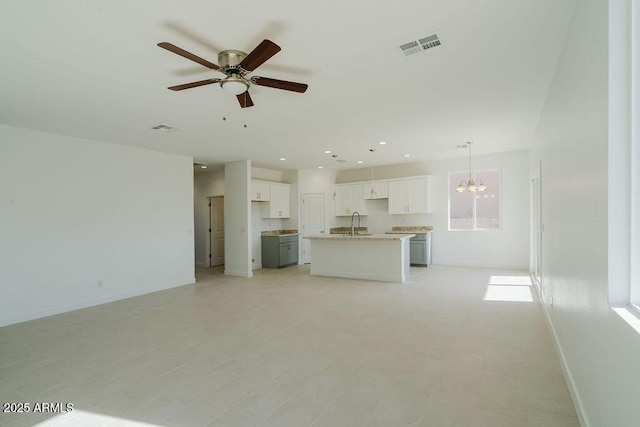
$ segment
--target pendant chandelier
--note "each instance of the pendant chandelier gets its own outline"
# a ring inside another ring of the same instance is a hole
[[[456,191],[460,193],[465,192],[481,192],[486,190],[487,186],[480,180],[476,183],[471,176],[471,146],[472,142],[470,141],[465,144],[458,147],[461,148],[468,148],[469,152],[469,162],[468,181],[461,181],[460,184],[456,187]]]

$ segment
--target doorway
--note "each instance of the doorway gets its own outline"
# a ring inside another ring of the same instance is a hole
[[[542,248],[542,232],[543,228],[541,216],[541,186],[540,167],[538,167],[531,178],[531,258],[531,275],[540,295],[542,291],[541,278]]]
[[[224,196],[215,196],[209,198],[209,252],[208,257],[209,267],[224,265],[224,259],[225,255],[224,250],[225,245],[224,244]]]
[[[302,263],[307,264],[311,263],[311,247],[309,239],[303,237],[314,235],[324,234],[325,228],[325,207],[324,194],[320,193],[304,193],[302,199],[302,220],[301,247],[301,257]]]

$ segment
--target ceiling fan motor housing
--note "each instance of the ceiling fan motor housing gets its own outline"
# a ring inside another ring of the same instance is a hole
[[[239,65],[241,62],[247,55],[246,53],[238,50],[223,50],[218,55],[218,62],[220,66],[225,72],[230,71],[232,74],[234,70],[238,70],[236,74],[241,74]]]
[[[222,71],[228,76],[220,81],[220,85],[226,90],[236,95],[243,93],[249,88],[250,84],[244,77],[246,73],[239,65],[243,59],[248,55],[244,52],[235,50],[223,50],[218,55],[218,62]]]

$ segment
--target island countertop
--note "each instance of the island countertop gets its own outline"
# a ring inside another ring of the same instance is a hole
[[[350,240],[369,241],[376,240],[385,241],[402,240],[409,239],[415,236],[415,234],[408,233],[406,234],[356,234],[355,236],[338,234],[328,235],[314,235],[303,237],[311,240]]]

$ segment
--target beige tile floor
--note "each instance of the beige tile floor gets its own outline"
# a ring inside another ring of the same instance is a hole
[[[196,284],[20,324],[0,328],[0,402],[73,402],[75,411],[64,414],[0,414],[1,426],[100,426],[139,425],[180,426],[386,426],[579,426],[542,312],[534,295],[534,302],[488,301],[483,299],[491,276],[526,276],[525,272],[436,266],[411,269],[410,282],[403,284],[311,277],[307,265],[278,270],[258,270],[252,279],[225,277],[219,268],[198,270]]]

